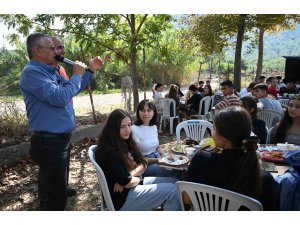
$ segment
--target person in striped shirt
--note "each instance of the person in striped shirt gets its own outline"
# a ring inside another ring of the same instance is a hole
[[[215,105],[215,110],[220,110],[226,107],[231,106],[235,106],[239,105],[239,97],[238,97],[234,94],[234,90],[232,81],[228,80],[224,80],[220,85],[221,85],[221,89],[223,93],[224,97],[222,101],[221,101]]]

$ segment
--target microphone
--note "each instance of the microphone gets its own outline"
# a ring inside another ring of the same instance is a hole
[[[63,62],[71,66],[75,65],[74,64],[74,61],[68,59],[61,55],[54,55],[56,56],[54,58],[58,61]]]
[[[76,63],[75,62],[71,60],[66,58],[63,56],[59,55],[55,55],[55,57],[54,57],[57,61],[66,63],[67,64],[71,66],[72,66]],[[87,66],[86,71],[88,71],[93,74],[94,74],[94,71],[93,71],[89,68]]]

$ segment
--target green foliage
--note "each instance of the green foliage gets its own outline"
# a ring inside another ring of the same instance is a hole
[[[5,49],[0,50],[0,77],[1,81],[0,86],[0,95],[20,95],[21,93],[19,87],[19,77],[22,70],[28,60],[26,56],[24,45],[20,46],[19,47],[19,48],[15,50],[11,50]]]
[[[178,37],[180,32],[177,30],[168,30],[163,33],[159,43],[151,48],[147,48],[146,55],[146,63],[147,87],[152,87],[152,83],[161,82],[165,84],[170,84],[176,82],[180,83],[185,82],[187,77],[195,70],[195,59],[191,53],[191,52],[186,49],[182,48],[181,44]],[[142,62],[140,62],[141,69],[142,71]]]
[[[105,64],[102,70],[98,71],[92,85],[93,89],[105,92],[111,89],[116,89],[120,88],[122,77],[130,75],[136,82],[137,88],[143,89],[144,73],[143,48],[145,50],[146,62],[145,72],[147,79],[147,90],[152,87],[153,82],[161,82],[167,84],[175,82],[186,84],[190,82],[191,74],[199,70],[200,64],[202,72],[232,76],[234,60],[234,51],[233,47],[236,40],[238,15],[202,15],[198,16],[192,15],[181,15],[113,14],[40,14],[30,19],[22,14],[14,15],[0,15],[0,20],[4,22],[8,27],[16,29],[15,33],[9,36],[9,40],[17,45],[17,50],[0,50],[0,75],[2,79],[1,90],[5,87],[18,90],[18,81],[21,71],[27,60],[25,46],[20,44],[20,35],[27,36],[32,29],[63,37],[65,42],[66,58],[87,62],[87,53],[90,52],[93,56],[100,55],[103,59],[110,58]],[[257,61],[257,51],[256,34],[259,27],[266,29],[263,66],[268,69],[277,68],[283,70],[284,66],[284,59],[280,56],[287,55],[299,55],[300,48],[299,29],[296,29],[296,35],[292,36],[290,32],[284,32],[278,36],[268,34],[286,29],[294,29],[294,24],[291,20],[297,21],[297,15],[254,15],[247,15],[246,34],[245,32],[241,65],[242,72],[251,73],[255,70]],[[54,23],[59,20],[64,23],[61,29],[54,29]],[[72,74],[72,68],[66,65],[67,74]],[[180,20],[179,24],[174,20]]]

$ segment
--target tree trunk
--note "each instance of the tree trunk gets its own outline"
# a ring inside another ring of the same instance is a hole
[[[145,52],[145,48],[143,48],[143,70],[144,84],[144,100],[146,100],[146,81],[147,83],[146,70],[145,72],[146,68],[146,59]]]
[[[213,61],[214,60],[210,59],[210,67],[209,71],[210,69],[209,79],[211,82],[212,74],[212,67]]]
[[[239,17],[238,29],[237,34],[236,48],[235,53],[234,72],[234,86],[236,91],[240,91],[241,81],[241,60],[242,46],[245,29],[246,17],[248,16],[245,14],[241,14]]]
[[[200,62],[199,72],[198,77],[198,83],[200,81],[201,71],[202,66],[202,62]]]
[[[229,80],[229,76],[230,72],[229,63],[227,65],[227,70],[226,79]]]
[[[263,52],[264,36],[264,32],[265,32],[264,28],[260,28],[259,32],[259,36],[258,51],[258,56],[257,67],[255,80],[259,80],[258,79],[261,75],[262,74],[263,56]]]
[[[135,23],[135,15],[133,14],[130,15],[131,21],[131,30],[132,34],[131,49],[131,66],[132,74],[131,74],[133,85],[133,91],[134,103],[134,107],[133,112],[136,109],[139,103],[138,83],[138,77],[136,65],[137,55],[136,42]]]

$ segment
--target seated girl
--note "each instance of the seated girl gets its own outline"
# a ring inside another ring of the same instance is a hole
[[[296,95],[289,100],[288,106],[284,113],[284,115],[281,121],[270,130],[270,143],[275,144],[288,142],[289,144],[293,144],[300,145],[300,95]]]
[[[261,145],[262,144],[266,144],[266,141],[268,133],[266,127],[266,123],[262,120],[257,118],[257,104],[258,102],[256,98],[249,96],[243,96],[239,101],[239,105],[244,108],[250,113],[252,124],[252,132],[259,137]]]
[[[175,107],[176,111],[175,113],[176,113],[174,116],[173,103],[171,103],[170,108],[170,115],[171,117],[176,116],[180,116],[179,106],[180,104],[180,97],[178,93],[178,88],[175,84],[171,84],[170,87],[168,94],[165,95],[166,98],[173,98],[171,99],[175,100],[175,105],[176,103]]]
[[[156,123],[157,113],[156,108],[154,102],[147,100],[142,100],[139,104],[137,108],[136,117],[137,118],[134,125],[132,127],[132,131],[133,137],[135,141],[140,149],[142,153],[146,158],[148,163],[148,166],[143,176],[159,176],[157,177],[173,176],[180,177],[180,173],[177,171],[168,170],[157,165],[158,159],[163,151],[159,150],[159,146],[158,133]]]
[[[147,167],[147,162],[141,153],[132,137],[131,128],[131,124],[132,122],[129,113],[121,109],[115,109],[110,115],[99,137],[98,146],[95,153],[95,159],[104,172],[110,193],[115,209],[125,211],[131,210],[135,211],[142,210],[152,210],[162,205],[163,210],[180,210],[180,203],[174,182],[178,181],[174,178],[166,177],[155,178],[157,177],[146,177],[143,181],[142,176]]]
[[[273,204],[273,199],[267,199],[269,195],[263,195],[262,182],[265,178],[270,179],[268,175],[263,174],[263,179],[261,179],[261,170],[256,151],[258,138],[256,137],[250,137],[251,131],[251,119],[249,113],[244,109],[240,107],[226,107],[218,112],[215,116],[214,121],[214,130],[212,134],[213,139],[217,148],[215,151],[199,151],[193,158],[188,168],[185,180],[190,182],[201,183],[233,191],[260,200],[263,204],[264,208],[269,209],[271,208],[269,206]],[[190,200],[187,194],[183,196],[185,204],[191,204]],[[276,184],[273,178],[273,184]]]

